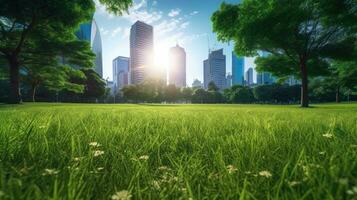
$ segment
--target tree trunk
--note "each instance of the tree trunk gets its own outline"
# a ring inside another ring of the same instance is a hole
[[[308,85],[308,78],[307,63],[307,59],[305,58],[301,58],[300,60],[301,78],[301,107],[309,107],[309,102]]]
[[[32,86],[32,102],[35,102],[35,98],[36,94],[37,86],[38,85],[34,84]]]
[[[340,103],[340,88],[341,87],[337,86],[336,91],[336,103]]]
[[[17,104],[21,103],[20,86],[19,74],[20,64],[16,56],[10,56],[6,59],[8,59],[10,70],[10,94],[9,98],[8,103],[13,104]]]

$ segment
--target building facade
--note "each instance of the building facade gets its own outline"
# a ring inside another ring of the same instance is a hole
[[[126,57],[119,56],[113,60],[113,77],[114,93],[116,93],[120,91],[124,86],[129,84],[129,68],[130,58]]]
[[[227,74],[226,79],[226,88],[228,88],[232,87],[232,75],[231,74]]]
[[[137,21],[134,25],[131,26],[130,35],[130,78],[131,84],[137,84],[141,83],[148,78],[149,71],[153,64],[153,27],[141,21]]]
[[[102,51],[102,44],[101,37],[99,29],[95,20],[94,19],[89,23],[81,24],[80,27],[79,31],[76,32],[76,35],[79,39],[88,41],[89,42],[93,52],[96,56],[95,63],[95,69],[94,69],[103,79],[103,70]]]
[[[247,86],[250,86],[254,84],[253,77],[253,68],[250,68],[246,71],[245,76],[245,82]]]
[[[225,88],[226,84],[226,57],[223,53],[223,49],[218,49],[220,50],[213,51],[209,53],[208,59],[204,60],[203,64],[204,70],[204,88],[207,89],[210,82],[214,82],[217,87],[221,90]]]
[[[170,58],[169,77],[169,84],[172,84],[179,88],[186,87],[186,53],[184,49],[178,45],[175,45],[177,46],[171,48],[170,51]]]
[[[244,57],[238,57],[233,51],[232,54],[232,85],[243,85],[244,83]]]
[[[265,72],[257,72],[257,84],[260,85],[267,85],[275,83],[275,79],[272,75],[271,73]]]

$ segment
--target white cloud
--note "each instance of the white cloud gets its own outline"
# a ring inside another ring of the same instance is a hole
[[[183,22],[185,23],[182,23],[180,27],[183,29],[184,29],[191,23],[187,22]]]
[[[100,28],[100,33],[103,37],[104,36],[108,35],[109,32],[110,31],[103,28]]]
[[[198,11],[194,11],[190,13],[191,16],[195,15],[199,13]]]
[[[168,16],[170,17],[174,17],[179,15],[181,11],[179,8],[175,8],[177,9],[173,9],[169,12]]]
[[[112,37],[114,37],[123,30],[121,29],[123,28],[119,27],[115,29],[114,29],[111,34]]]
[[[124,14],[122,17],[122,18],[127,20],[132,23],[137,21],[138,20],[145,22],[150,24],[155,22],[161,19],[162,17],[162,12],[160,11],[155,11],[149,12],[148,10],[147,1],[145,0],[143,0],[138,3],[134,3],[133,7],[130,8],[128,14]]]

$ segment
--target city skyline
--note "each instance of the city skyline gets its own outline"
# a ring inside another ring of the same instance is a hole
[[[118,56],[130,57],[129,41],[130,29],[131,25],[140,20],[148,24],[153,26],[155,34],[154,33],[155,52],[161,52],[153,58],[157,62],[161,62],[161,65],[166,63],[169,49],[178,43],[185,48],[187,56],[187,63],[186,67],[187,71],[186,80],[189,87],[195,78],[203,81],[202,61],[207,58],[209,47],[213,50],[223,48],[224,55],[227,55],[226,71],[231,73],[231,53],[233,50],[233,44],[221,43],[216,40],[216,35],[212,33],[210,17],[223,1],[221,0],[214,0],[209,4],[202,4],[199,0],[195,0],[188,2],[162,2],[158,3],[152,0],[135,0],[133,6],[129,9],[129,13],[122,16],[115,16],[105,11],[103,5],[97,4],[97,10],[94,16],[98,23],[102,34],[103,52],[103,78],[111,80],[112,76],[112,60]],[[249,67],[256,67],[252,58],[245,58],[245,65]],[[227,2],[235,3],[240,2],[236,0],[230,0]]]

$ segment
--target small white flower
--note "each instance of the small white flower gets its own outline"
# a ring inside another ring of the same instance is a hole
[[[104,170],[104,167],[99,167],[98,166],[97,171],[101,171]]]
[[[149,156],[147,155],[143,155],[139,157],[139,160],[148,160],[149,158]]]
[[[130,200],[132,196],[129,191],[125,190],[121,190],[123,191],[117,192],[113,195],[112,195],[111,199],[114,200]]]
[[[302,182],[296,181],[292,181],[288,182],[288,185],[291,187],[293,187],[300,184]]]
[[[261,176],[268,178],[272,177],[272,175],[269,171],[263,170],[265,171],[260,171],[259,174]]]
[[[322,136],[328,138],[332,138],[333,136],[333,134],[329,133],[325,133],[327,134],[323,134]]]
[[[53,169],[45,169],[43,173],[42,174],[43,176],[52,175],[57,175],[59,172],[59,170]]]
[[[97,142],[91,142],[90,141],[89,146],[96,147],[100,147],[101,145]]]
[[[237,168],[232,165],[229,165],[226,167],[229,174],[232,174],[236,172],[237,170]]]
[[[100,156],[104,154],[104,151],[100,150],[96,150],[95,152],[94,150],[94,157],[96,157]]]
[[[79,157],[74,157],[73,160],[78,162],[79,161],[83,158]]]
[[[326,151],[322,151],[318,153],[321,155],[325,155],[326,153]]]

